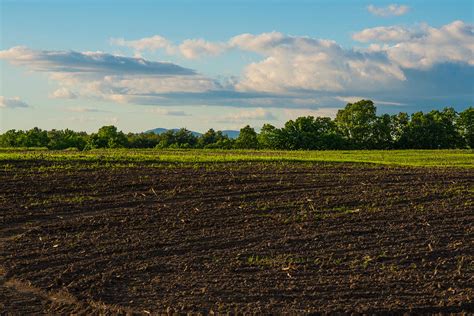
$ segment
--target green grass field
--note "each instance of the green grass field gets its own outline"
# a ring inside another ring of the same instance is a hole
[[[286,151],[252,150],[175,150],[141,149],[137,150],[129,149],[83,151],[52,151],[37,149],[0,149],[0,161],[5,162],[15,160],[32,161],[36,160],[51,161],[77,161],[100,162],[133,163],[143,162],[160,163],[202,163],[225,162],[277,161],[286,162],[345,162],[411,166],[444,167],[455,167],[474,168],[474,150],[380,150],[328,151]]]

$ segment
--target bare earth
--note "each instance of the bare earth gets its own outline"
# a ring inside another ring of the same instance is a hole
[[[150,166],[90,169],[85,162],[73,168],[41,169],[49,163],[39,161],[36,165],[14,162],[0,164],[0,309],[6,314],[55,314],[60,313],[93,314],[189,312],[199,313],[222,312],[304,313],[327,312],[426,312],[431,313],[474,312],[474,169],[393,167],[356,164],[302,163],[232,163],[194,166],[174,165],[158,168]]]

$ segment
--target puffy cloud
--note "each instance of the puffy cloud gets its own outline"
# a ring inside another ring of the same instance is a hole
[[[277,32],[257,34],[240,34],[224,42],[210,42],[203,39],[189,39],[176,46],[159,35],[135,41],[113,40],[117,43],[140,51],[161,49],[190,58],[221,54],[227,50],[238,50],[255,53],[261,57],[258,61],[245,65],[239,78],[213,79],[174,64],[96,52],[50,51],[39,51],[21,47],[0,51],[1,58],[34,71],[47,72],[52,80],[59,84],[59,89],[51,93],[52,97],[73,97],[106,100],[113,102],[149,105],[221,105],[252,108],[324,108],[343,104],[344,98],[361,95],[387,105],[398,106],[405,103],[432,102],[443,93],[443,100],[463,96],[463,100],[472,99],[472,73],[474,69],[474,31],[471,25],[458,20],[438,28],[423,25],[414,27],[393,26],[370,28],[354,34],[354,39],[368,43],[368,48],[344,48],[334,41],[301,36],[292,36]]]
[[[451,23],[438,28],[431,27],[426,25],[422,26],[420,30],[411,30],[399,27],[377,28],[367,29],[360,32],[355,35],[355,39],[364,41],[387,42],[397,42],[392,45],[376,46],[372,46],[373,50],[378,50],[387,54],[388,58],[393,62],[405,68],[427,69],[436,64],[447,63],[465,63],[470,65],[474,65],[474,25],[460,21],[455,21]]]
[[[227,47],[227,45],[223,43],[215,43],[203,40],[204,39],[189,39],[182,42],[179,46],[180,51],[183,56],[189,59],[193,59],[201,57],[207,55],[211,55],[213,56],[221,54]]]
[[[0,58],[6,60],[15,65],[23,66],[33,71],[49,73],[51,79],[59,83],[60,88],[50,94],[50,98],[73,98],[80,97],[95,98],[122,103],[133,101],[139,102],[140,97],[171,92],[201,92],[217,88],[218,84],[214,80],[198,75],[192,70],[171,63],[151,61],[140,58],[125,57],[97,52],[50,51],[39,51],[21,47],[14,47],[0,52]]]
[[[156,34],[155,36],[144,38],[138,40],[134,40],[128,41],[122,38],[114,38],[110,39],[110,43],[113,45],[128,47],[133,49],[139,54],[144,51],[152,51],[152,52],[157,50],[164,49],[167,53],[171,54],[175,53],[176,49],[172,43],[165,38]]]
[[[277,47],[281,47],[286,44],[291,45],[292,40],[288,37],[281,33],[277,32],[272,32],[268,33],[264,33],[257,35],[247,33],[239,35],[234,37],[229,40],[229,47],[236,47],[245,50],[266,54]]]
[[[390,59],[407,68],[428,68],[436,64],[447,62],[459,62],[474,65],[474,27],[461,21],[456,21],[439,28],[426,27],[425,36],[408,41],[399,43],[387,49],[387,53]]]
[[[262,55],[263,59],[246,66],[240,79],[232,83],[228,88],[245,93],[256,92],[275,94],[296,94],[309,91],[318,92],[371,92],[395,88],[402,85],[406,78],[404,67],[428,67],[434,64],[455,61],[465,61],[473,55],[468,46],[472,43],[472,34],[464,23],[458,21],[438,29],[424,26],[415,29],[398,26],[380,27],[363,30],[353,36],[357,40],[372,43],[368,49],[350,49],[344,48],[333,41],[300,36],[290,36],[277,32],[257,34],[241,34],[231,38],[226,42],[209,42],[202,39],[184,40],[177,51],[189,58],[196,58],[205,55],[216,55],[230,49],[236,49],[253,52]],[[221,90],[222,86],[211,79],[180,81],[181,91],[192,92]],[[160,85],[169,86],[169,89],[153,89],[157,92],[171,91],[176,85],[169,85],[164,81],[160,81]],[[444,49],[433,49],[440,43],[434,39],[442,39]],[[248,103],[258,103],[264,100],[258,99]],[[191,83],[193,88],[186,87]],[[381,42],[385,45],[374,44]]]
[[[25,108],[30,106],[25,102],[23,101],[18,97],[14,97],[10,98],[2,96],[0,96],[0,108]]]
[[[114,38],[110,39],[110,44],[118,46],[127,47],[133,49],[136,55],[140,56],[144,51],[154,52],[158,50],[163,50],[170,55],[180,54],[184,57],[190,59],[194,59],[209,55],[214,56],[220,54],[229,47],[226,43],[216,43],[204,40],[205,39],[187,39],[178,45],[173,44],[172,42],[159,35],[153,35],[155,36],[134,40],[126,40],[122,38]]]
[[[422,36],[419,31],[413,30],[405,27],[397,26],[390,26],[386,27],[377,27],[365,29],[353,35],[353,39],[362,42],[393,42],[408,41],[416,38]]]
[[[256,35],[244,34],[231,39],[232,45],[247,50],[259,53],[267,57],[262,61],[250,64],[245,68],[243,78],[236,86],[237,90],[245,91],[249,90],[282,93],[302,90],[319,91],[340,91],[348,89],[374,90],[405,79],[403,72],[397,65],[388,60],[386,56],[377,52],[365,52],[343,48],[334,41],[316,39],[307,37],[286,36],[280,33],[273,32]]]
[[[368,11],[373,14],[377,16],[385,17],[392,16],[400,16],[405,14],[409,12],[409,7],[405,5],[391,4],[385,7],[377,7],[373,5],[369,5],[367,8]]]

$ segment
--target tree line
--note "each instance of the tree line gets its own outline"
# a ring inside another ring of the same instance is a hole
[[[385,114],[378,116],[373,102],[368,99],[353,103],[349,103],[342,109],[337,112],[336,118],[307,116],[287,121],[281,129],[269,124],[264,124],[259,133],[248,125],[241,129],[237,139],[231,139],[220,131],[210,130],[199,136],[184,128],[176,131],[169,130],[161,134],[147,133],[123,133],[114,126],[103,126],[95,133],[76,132],[68,129],[47,131],[36,128],[25,131],[10,130],[0,135],[0,147],[45,147],[56,150],[72,148],[83,150],[102,148],[198,148],[310,150],[367,149],[431,149],[474,148],[474,108],[470,107],[459,113],[449,107],[442,110],[433,110],[427,113],[417,112],[410,115],[402,112],[395,115]]]

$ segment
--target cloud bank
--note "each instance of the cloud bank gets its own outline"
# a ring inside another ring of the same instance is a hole
[[[462,97],[464,101],[473,98],[472,81],[474,70],[474,26],[462,21],[454,21],[438,28],[427,25],[373,27],[355,33],[352,39],[367,44],[365,48],[346,48],[331,40],[272,32],[257,34],[240,34],[222,42],[214,42],[201,39],[188,39],[176,44],[159,35],[135,40],[115,39],[110,43],[132,49],[137,57],[128,57],[100,52],[88,52],[33,50],[25,47],[15,47],[0,52],[0,58],[35,72],[46,72],[59,86],[50,96],[54,98],[88,98],[114,102],[162,106],[182,104],[224,105],[255,108],[253,114],[263,115],[260,108],[269,107],[300,108],[326,108],[331,104],[339,106],[352,95],[379,100],[381,104],[395,105],[431,100]],[[238,77],[219,79],[209,77],[191,69],[167,62],[149,60],[139,56],[146,52],[152,52],[161,50],[172,56],[177,55],[188,59],[209,58],[231,51],[249,52],[260,57],[257,61],[247,64]],[[247,119],[253,119],[249,113],[244,113]],[[387,10],[401,10],[399,6]],[[446,82],[447,74],[453,82]]]
[[[454,21],[437,29],[424,24],[420,29],[411,29],[400,27],[383,27],[367,29],[355,34],[353,38],[360,41],[367,42],[382,43],[395,42],[391,45],[372,45],[373,51],[380,51],[385,53],[391,61],[405,68],[426,69],[436,64],[445,63],[463,63],[474,66],[474,26],[460,21]]]
[[[215,88],[214,81],[199,75],[193,70],[167,62],[150,61],[137,57],[127,57],[98,52],[52,51],[40,51],[22,47],[14,47],[0,52],[0,59],[4,59],[15,65],[25,67],[31,71],[48,73],[51,79],[61,86],[49,95],[52,98],[72,99],[79,97],[95,98],[117,102],[126,102],[141,95],[156,94],[170,92],[200,92]]]
[[[8,59],[13,65],[26,66],[35,71],[45,72],[68,73],[86,73],[142,75],[194,75],[195,71],[167,62],[162,62],[148,61],[142,58],[137,58],[120,56],[99,52],[89,52],[33,50],[25,47],[14,47],[0,52],[0,59]]]

